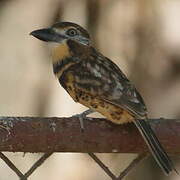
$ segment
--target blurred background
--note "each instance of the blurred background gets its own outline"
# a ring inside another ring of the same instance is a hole
[[[98,49],[106,56],[116,62],[119,66],[134,83],[144,98],[148,108],[150,117],[155,117],[176,118],[180,117],[180,20],[180,0],[37,0],[0,0],[0,82],[1,86],[0,91],[0,115],[5,116],[70,116],[74,114],[79,113],[87,108],[75,103],[60,86],[53,73],[50,58],[50,52],[47,45],[29,35],[32,30],[47,27],[58,21],[70,21],[78,23],[88,29],[94,42],[94,46]],[[66,180],[109,180],[102,170],[85,154],[59,153],[55,153],[39,168],[35,171],[29,179],[32,180],[55,180],[59,179]],[[174,174],[166,178],[151,157],[138,165],[129,175],[125,180],[150,180],[154,179],[171,180],[175,180],[180,177]],[[136,155],[134,154],[97,154],[117,175]],[[30,165],[39,158],[41,154],[33,154],[13,153],[5,153],[24,173]],[[0,180],[5,180],[18,179],[17,177],[1,159],[0,161]],[[171,156],[180,172],[180,166],[177,164],[180,158],[176,156]]]

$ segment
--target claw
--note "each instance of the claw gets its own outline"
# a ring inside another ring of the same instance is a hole
[[[81,131],[84,132],[84,128],[85,130],[84,125],[84,118],[88,119],[87,118],[90,120],[91,120],[93,119],[86,116],[94,112],[93,110],[89,109],[85,111],[79,114],[74,115],[71,117],[78,117],[80,122]]]

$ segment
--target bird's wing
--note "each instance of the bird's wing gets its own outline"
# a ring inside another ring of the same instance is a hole
[[[112,61],[96,51],[96,50],[92,48],[91,53],[77,64],[75,68],[75,79],[77,88],[86,89],[84,90],[93,96],[99,97],[98,98],[120,107],[127,110],[132,114],[140,118],[145,117],[147,113],[146,107],[142,98],[134,86],[127,78],[117,65],[112,62]]]

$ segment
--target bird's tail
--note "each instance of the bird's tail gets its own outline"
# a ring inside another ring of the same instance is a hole
[[[135,124],[139,130],[146,142],[150,150],[151,151],[153,156],[159,165],[162,169],[167,175],[173,170],[175,170],[177,172],[172,162],[168,156],[164,149],[157,138],[150,125],[146,120],[141,119],[139,120],[135,120]]]

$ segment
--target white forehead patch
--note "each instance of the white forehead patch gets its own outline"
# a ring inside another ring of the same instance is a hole
[[[53,28],[54,32],[61,34],[65,34],[65,33],[67,29],[61,28],[62,29],[57,28]]]

